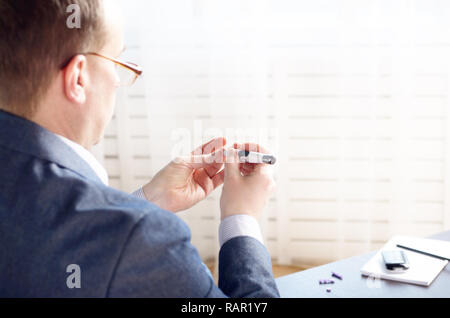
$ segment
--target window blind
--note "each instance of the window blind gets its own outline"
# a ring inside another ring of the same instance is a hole
[[[116,113],[97,152],[109,173],[111,186],[130,192],[141,186],[170,161],[178,149],[193,149],[215,136],[225,135],[230,142],[254,141],[268,146],[279,158],[275,172],[277,188],[261,220],[264,237],[274,262],[284,264],[317,265],[380,248],[392,236],[398,234],[425,236],[450,228],[449,184],[450,178],[449,68],[450,39],[449,4],[445,1],[329,1],[257,0],[208,1],[196,0],[143,1],[133,0],[125,6],[127,58],[144,66],[145,74],[133,87],[118,92]],[[218,251],[217,231],[220,220],[220,189],[204,201],[180,215],[191,227],[193,242],[205,260],[216,258]]]

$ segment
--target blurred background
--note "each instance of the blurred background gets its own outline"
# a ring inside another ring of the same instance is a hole
[[[111,186],[129,192],[136,190],[148,181],[177,154],[187,152],[216,136],[226,136],[230,143],[251,141],[263,144],[278,157],[275,173],[278,187],[261,219],[262,232],[274,263],[282,265],[313,266],[378,249],[393,235],[402,234],[422,237],[450,229],[450,2],[443,0],[341,0],[118,0],[125,17],[127,51],[122,58],[142,65],[146,73],[133,87],[119,91],[116,113],[103,141],[95,150],[96,155],[108,170]],[[205,262],[215,261],[219,250],[218,237],[220,188],[213,195],[190,210],[179,214],[192,228],[192,240]]]

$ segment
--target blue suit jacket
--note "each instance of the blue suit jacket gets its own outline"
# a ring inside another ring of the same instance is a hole
[[[38,125],[0,110],[0,297],[240,297],[279,297],[272,273],[270,257],[265,247],[255,239],[248,237],[237,237],[224,244],[219,253],[219,287],[215,284],[190,241],[190,230],[182,220],[172,213],[161,209],[155,205],[128,194],[103,185],[91,168],[69,147],[56,136]],[[78,265],[80,272],[70,268],[71,263]]]

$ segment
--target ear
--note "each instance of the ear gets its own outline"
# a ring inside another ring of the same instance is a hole
[[[85,55],[78,55],[72,58],[72,59],[63,71],[63,79],[64,91],[66,98],[72,102],[80,105],[86,103],[86,96],[87,70],[87,61]]]

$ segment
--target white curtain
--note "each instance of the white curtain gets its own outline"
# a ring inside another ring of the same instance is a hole
[[[143,65],[146,74],[133,87],[119,92],[116,114],[96,152],[109,172],[111,186],[130,192],[144,184],[176,154],[184,153],[217,136],[225,135],[230,143],[250,141],[261,143],[273,151],[279,159],[276,170],[277,189],[261,220],[264,237],[274,262],[284,264],[317,265],[380,248],[393,234],[427,236],[450,228],[450,119],[449,115],[450,71],[450,3],[445,0],[390,1],[356,0],[352,1],[316,0],[121,0],[126,24],[127,59]],[[210,198],[180,215],[191,226],[193,242],[205,261],[217,257],[220,188]]]

